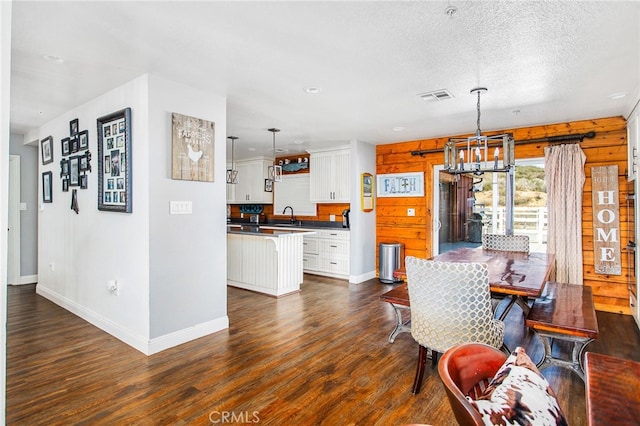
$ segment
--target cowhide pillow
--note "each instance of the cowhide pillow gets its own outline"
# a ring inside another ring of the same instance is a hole
[[[485,425],[567,425],[565,417],[550,386],[546,380],[540,373],[523,348],[518,347],[512,353],[498,371],[481,397],[476,400],[466,397],[482,416]]]

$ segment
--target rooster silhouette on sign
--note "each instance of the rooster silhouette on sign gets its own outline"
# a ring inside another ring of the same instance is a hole
[[[188,157],[195,163],[197,163],[202,156],[203,153],[202,150],[198,151],[194,151],[191,145],[192,144],[187,144],[188,150]]]

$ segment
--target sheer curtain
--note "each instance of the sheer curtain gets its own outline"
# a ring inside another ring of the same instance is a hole
[[[547,191],[548,221],[548,252],[556,255],[555,281],[564,283],[583,284],[582,219],[581,215],[582,205],[582,193],[585,180],[584,166],[586,157],[580,147],[576,144],[552,146],[545,148],[545,179]]]

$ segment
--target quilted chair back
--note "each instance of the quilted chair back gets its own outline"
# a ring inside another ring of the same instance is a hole
[[[524,235],[512,235],[490,234],[484,234],[482,237],[482,244],[484,249],[491,250],[505,251],[524,252],[529,253],[529,237]]]
[[[504,324],[493,316],[487,266],[480,263],[465,263],[433,261],[407,256],[405,261],[408,289],[411,308],[411,335],[421,345],[441,354],[454,345],[472,342],[484,343],[497,348],[502,347],[504,335]]]

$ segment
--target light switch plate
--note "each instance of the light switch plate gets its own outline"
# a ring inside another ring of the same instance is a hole
[[[27,209],[27,203],[25,202],[21,202],[20,205],[20,210],[22,211],[26,211]]]
[[[174,215],[175,214],[192,214],[192,202],[190,201],[170,201],[170,214]]]
[[[415,216],[415,209],[413,208],[408,208],[407,211],[407,215],[410,216]]]

